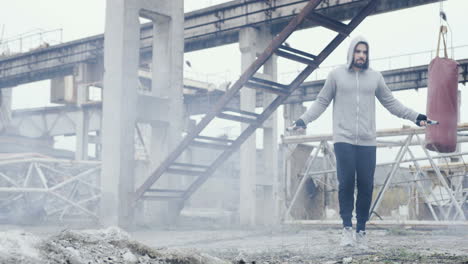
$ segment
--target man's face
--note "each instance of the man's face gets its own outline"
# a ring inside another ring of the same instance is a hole
[[[357,45],[354,51],[353,62],[353,66],[355,66],[359,68],[364,68],[366,64],[368,53],[367,45],[362,43],[361,43]]]

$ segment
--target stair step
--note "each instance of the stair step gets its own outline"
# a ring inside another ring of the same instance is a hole
[[[283,84],[278,83],[273,81],[268,80],[256,77],[252,77],[251,80],[257,83],[265,84],[266,85],[279,88],[282,89],[288,89],[288,86]]]
[[[251,116],[257,118],[261,115],[256,113],[255,113],[238,109],[234,108],[225,107],[221,110],[224,112],[232,112],[239,113],[245,115]],[[231,140],[232,142],[234,141],[232,140]]]
[[[287,46],[283,44],[278,49],[287,51],[291,53],[297,54],[308,58],[311,59],[315,59],[318,57],[314,55],[303,51],[301,50],[296,49],[289,46]]]
[[[316,63],[312,60],[308,58],[291,53],[286,52],[278,49],[275,53],[276,54],[281,57],[283,57],[292,60],[308,65],[316,65]]]
[[[200,176],[204,175],[204,171],[198,171],[186,170],[180,169],[168,168],[166,171],[166,173],[173,174],[183,175],[192,176]]]
[[[282,90],[283,89],[274,88],[270,86],[263,84],[250,81],[248,81],[244,86],[251,88],[263,90],[267,92],[268,92],[284,96],[289,94],[288,91]]]
[[[186,163],[173,163],[172,166],[180,167],[193,168],[199,168],[204,169],[209,168],[209,166],[203,165],[192,164]]]
[[[183,196],[169,196],[151,195],[144,195],[140,198],[143,200],[163,201],[172,200],[182,200],[184,199]]]
[[[186,190],[182,190],[166,189],[148,189],[147,192],[156,192],[173,193],[184,193],[185,191]]]
[[[230,139],[217,137],[200,136],[196,136],[196,139],[208,140],[211,141],[220,142],[224,142],[231,143],[235,141]],[[231,110],[227,110],[225,111],[229,111]]]
[[[258,123],[256,119],[239,116],[232,115],[223,113],[220,113],[216,116],[223,119],[225,119],[240,122],[252,124]]]
[[[183,199],[183,195],[186,191],[187,190],[167,189],[150,189],[146,190],[146,193],[162,193],[159,195],[149,195],[147,194],[143,196],[142,197],[143,200],[179,200]]]
[[[206,148],[208,148],[220,150],[224,150],[230,147],[230,145],[224,144],[209,143],[196,140],[193,140],[190,144],[195,147]]]
[[[349,36],[352,30],[345,24],[339,21],[335,20],[323,15],[313,12],[307,16],[307,19],[324,27],[344,35]]]

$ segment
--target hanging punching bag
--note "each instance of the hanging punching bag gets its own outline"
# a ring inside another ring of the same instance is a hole
[[[439,38],[437,48],[437,56],[431,62],[428,69],[428,85],[427,108],[427,115],[429,119],[439,121],[439,125],[428,126],[426,130],[426,148],[437,152],[446,153],[454,152],[456,149],[457,135],[458,102],[457,97],[458,75],[458,62],[448,58],[445,37],[447,30],[445,26],[441,26],[439,33]],[[439,57],[439,47],[441,36],[443,40],[445,57]]]

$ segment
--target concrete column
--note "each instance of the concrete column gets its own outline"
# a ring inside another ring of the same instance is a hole
[[[4,88],[0,90],[0,129],[3,133],[7,132],[8,134],[8,130],[10,126],[12,109],[11,110],[12,104],[12,88]]]
[[[155,7],[156,12],[161,9],[158,13],[166,14],[171,17],[159,16],[152,18],[154,23],[153,61],[152,62],[152,96],[169,100],[167,112],[156,113],[159,115],[169,116],[169,118],[165,117],[160,118],[164,120],[168,119],[171,121],[166,128],[153,126],[152,146],[157,147],[152,149],[152,161],[159,161],[165,157],[168,153],[181,139],[181,135],[184,126],[183,83],[183,58],[184,48],[183,25],[183,0],[177,0],[175,1],[160,1]]]
[[[104,71],[102,59],[91,63],[80,63],[75,67],[73,79],[74,80],[73,84],[76,94],[76,105],[83,110],[79,112],[76,127],[76,143],[75,160],[88,160],[89,126],[89,113],[82,106],[88,102],[89,96],[89,86],[94,83],[102,83]]]
[[[101,133],[102,135],[101,130],[97,130],[96,133],[95,137],[100,140],[97,142],[99,143],[95,143],[95,157],[97,160],[101,160],[102,158],[102,152]]]
[[[279,217],[275,209],[275,203],[278,192],[278,185],[279,181],[278,176],[278,165],[279,160],[278,155],[278,126],[277,111],[275,111],[270,118],[266,120],[263,126],[263,147],[264,179],[261,183],[261,189],[262,187],[264,196],[259,199],[259,206],[263,207],[262,218],[258,220],[260,224],[269,225],[279,223]],[[263,68],[263,72],[261,77],[276,82],[277,80],[277,58],[274,54],[265,64]],[[274,38],[274,36],[271,32],[269,27],[262,27],[259,32],[258,41],[259,45],[256,53],[262,53]],[[271,93],[263,92],[263,107],[265,110],[277,96]]]
[[[89,124],[88,115],[85,109],[81,108],[81,110],[78,115],[76,126],[76,141],[75,160],[88,160],[88,142]],[[80,107],[87,102],[88,98],[88,88],[87,83],[89,78],[88,73],[89,70],[86,64],[83,63],[78,65],[75,70],[75,78],[76,98],[76,105]]]
[[[101,222],[106,225],[118,225],[124,227],[131,226],[133,219],[132,195],[134,191],[134,134],[136,118],[136,109],[137,97],[140,29],[139,16],[139,8],[137,0],[107,0],[106,7],[106,21],[104,51],[104,66],[105,70],[104,77],[103,116],[102,141],[102,160],[101,183],[102,190],[101,205]]]
[[[86,110],[82,109],[83,110],[78,113],[76,125],[76,143],[75,156],[75,160],[88,160],[88,152],[89,134],[88,136],[89,130],[89,116]]]
[[[256,136],[254,132],[243,144],[240,148],[240,202],[239,206],[240,224],[246,226],[251,226],[255,225],[256,215]],[[247,69],[256,58],[257,47],[258,31],[254,28],[250,27],[242,29],[239,34],[239,43],[241,54],[241,67],[243,72]],[[240,106],[241,110],[252,112],[255,112],[256,100],[256,90],[248,88],[243,88],[240,92]],[[246,124],[241,124],[241,130],[244,130],[249,126]]]
[[[168,109],[154,114],[158,115],[158,118],[162,120],[169,120],[163,124],[152,124],[150,157],[152,168],[156,167],[177,145],[180,141],[184,127],[183,78],[184,30],[183,24],[184,20],[183,4],[183,0],[175,0],[173,1],[158,1],[151,5],[147,5],[142,15],[152,20],[154,24],[153,29],[152,87],[151,93],[153,97],[164,98],[167,102]],[[162,218],[157,217],[164,222],[171,224],[175,221],[182,207],[180,200],[163,205],[162,211],[160,211]],[[169,178],[164,176],[157,182],[169,189],[182,189],[182,178],[177,176]]]

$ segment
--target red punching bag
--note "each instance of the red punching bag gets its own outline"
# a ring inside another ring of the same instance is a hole
[[[427,108],[427,115],[429,119],[439,121],[439,125],[428,126],[426,130],[426,148],[437,152],[446,153],[454,152],[456,150],[457,136],[458,102],[457,94],[458,78],[458,63],[447,57],[447,51],[445,37],[447,27],[441,26],[437,50],[437,56],[431,62],[428,69],[428,85]],[[438,57],[440,40],[442,35],[444,45],[445,57],[443,58]]]

